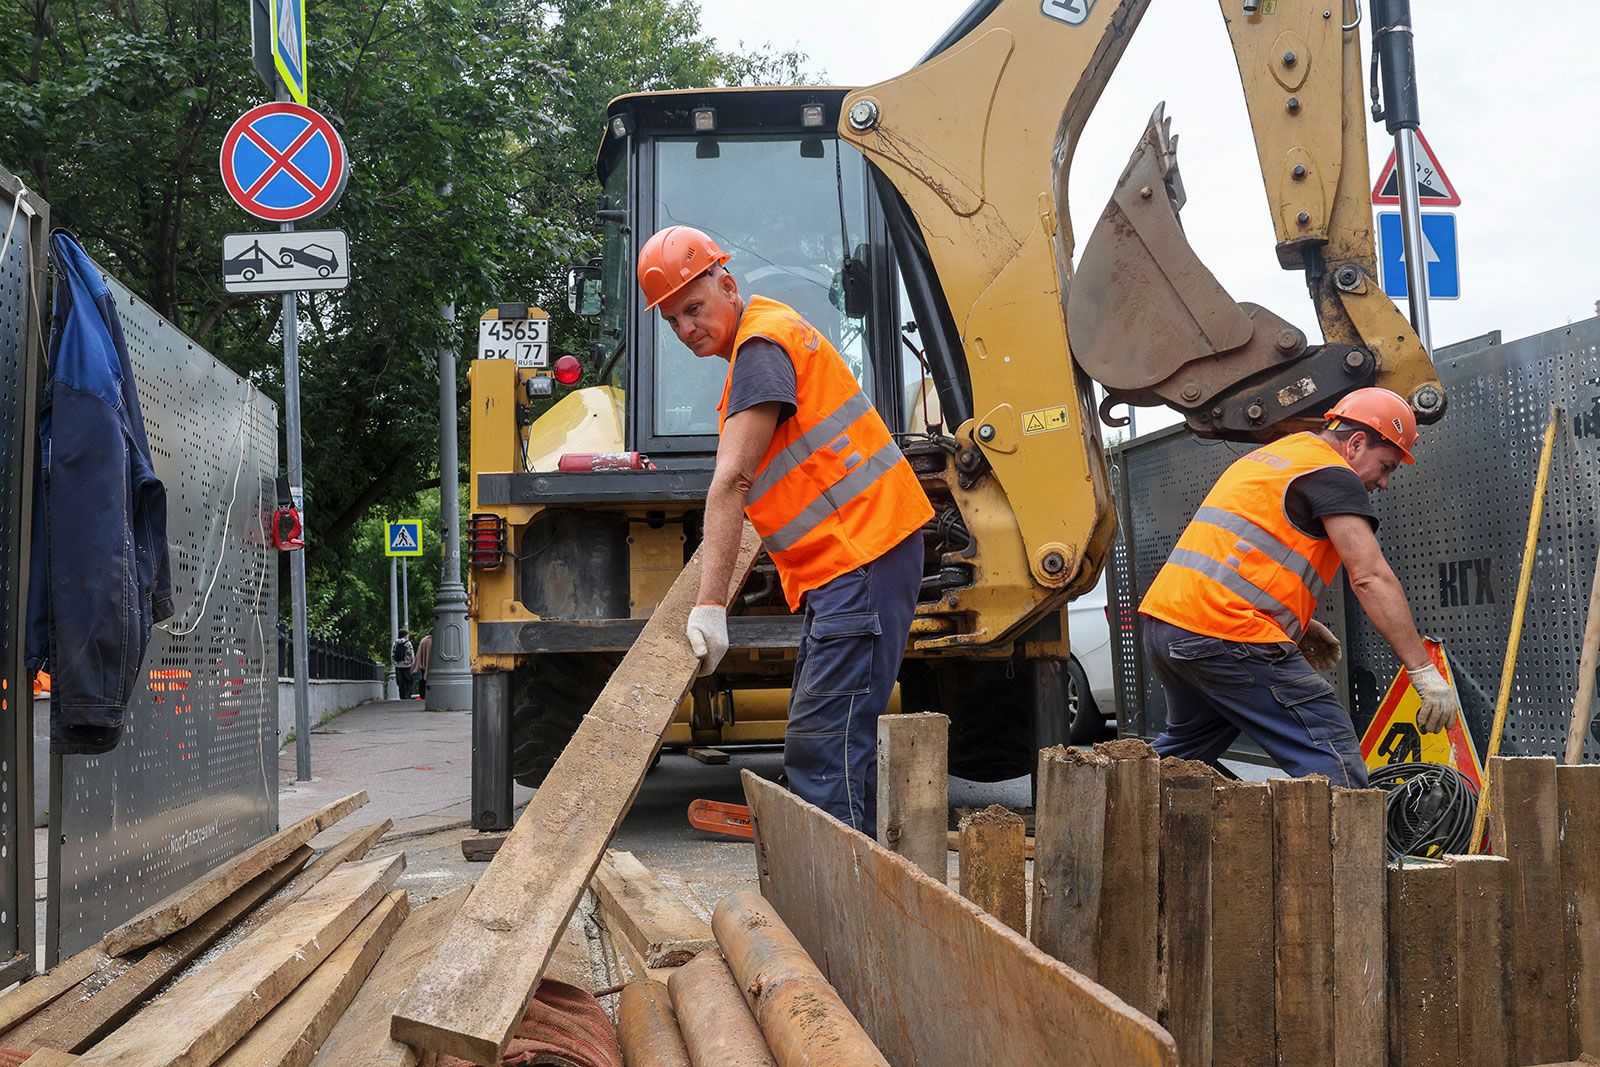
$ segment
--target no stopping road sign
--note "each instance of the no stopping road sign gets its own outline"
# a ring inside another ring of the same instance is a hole
[[[250,214],[268,221],[289,222],[313,219],[331,209],[342,194],[348,177],[348,159],[342,141],[332,124],[315,110],[295,103],[279,102],[260,105],[244,113],[231,127],[223,142],[220,162],[223,181],[233,199]]]

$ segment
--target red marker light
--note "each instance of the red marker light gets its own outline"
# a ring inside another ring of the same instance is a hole
[[[561,356],[556,362],[553,373],[557,382],[565,386],[570,386],[578,382],[582,376],[582,366],[578,359],[570,355]]]

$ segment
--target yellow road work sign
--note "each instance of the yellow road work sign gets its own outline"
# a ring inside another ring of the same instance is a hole
[[[1403,667],[1397,674],[1360,743],[1363,759],[1369,771],[1394,763],[1423,762],[1447,765],[1456,769],[1478,790],[1482,784],[1482,768],[1470,735],[1459,712],[1454,723],[1443,733],[1422,734],[1415,722],[1421,701]],[[1430,638],[1425,643],[1429,656],[1454,689],[1455,681],[1442,645]]]

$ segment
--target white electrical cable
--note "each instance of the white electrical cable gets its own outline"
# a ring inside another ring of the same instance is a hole
[[[15,197],[12,211],[3,242],[0,242],[0,264],[4,264],[11,243],[16,219],[22,208],[24,199],[29,196],[29,189],[19,180],[19,189]]]
[[[231,493],[227,506],[220,513],[220,524],[221,533],[212,574],[193,618],[192,624],[183,629],[173,629],[170,623],[157,623],[157,627],[176,637],[186,636],[198,629],[220,574],[227,552],[228,527],[233,507],[237,499],[238,489],[247,451],[246,440],[256,388],[253,382],[246,379],[244,401],[240,415],[239,446],[239,456],[235,471]]]

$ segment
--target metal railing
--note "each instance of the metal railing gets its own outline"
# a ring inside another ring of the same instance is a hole
[[[311,636],[308,643],[308,675],[311,680],[381,680],[385,677],[383,664],[373,658],[364,649]],[[287,627],[280,625],[278,629],[278,673],[281,678],[291,677],[293,642]]]

